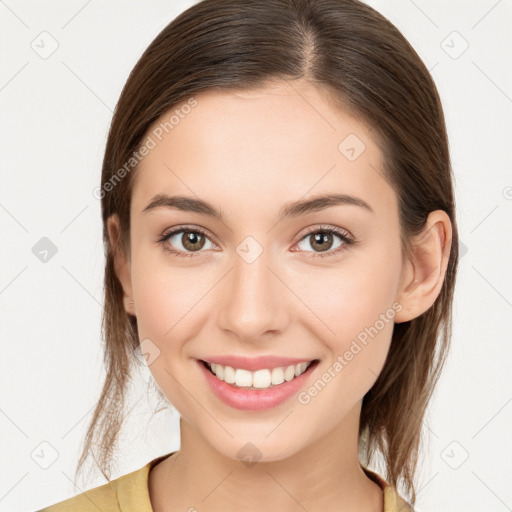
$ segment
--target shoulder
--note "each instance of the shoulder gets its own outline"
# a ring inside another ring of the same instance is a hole
[[[384,494],[385,512],[414,512],[414,511],[410,504],[403,499],[398,493],[395,488],[389,486],[384,489]]]
[[[36,512],[96,512],[99,510],[106,512],[119,512],[119,508],[115,494],[109,484],[106,484],[84,492],[78,495],[42,509]]]
[[[83,492],[78,495],[36,511],[39,512],[98,512],[99,509],[102,512],[151,512],[151,508],[147,485],[147,478],[151,462],[144,466],[144,467],[109,482],[105,484]]]
[[[401,497],[395,487],[391,486],[386,480],[377,473],[362,465],[361,466],[367,476],[380,486],[383,491],[384,505],[384,512],[414,512],[414,511],[410,504]]]

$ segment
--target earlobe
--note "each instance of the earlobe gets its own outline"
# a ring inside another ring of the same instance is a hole
[[[123,301],[126,312],[134,316],[135,314],[131,281],[131,267],[130,262],[120,241],[120,233],[119,218],[117,214],[114,214],[107,219],[107,227],[109,236],[110,250],[114,259],[114,266],[116,275],[122,286],[124,293]]]
[[[446,212],[439,210],[429,213],[424,230],[411,241],[410,259],[405,264],[401,286],[397,300],[402,304],[402,310],[394,317],[397,323],[409,321],[419,316],[431,307],[439,295],[443,284],[450,255],[452,236],[451,222]]]

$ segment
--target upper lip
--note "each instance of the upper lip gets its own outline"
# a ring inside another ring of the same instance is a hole
[[[224,356],[216,356],[206,357],[202,359],[203,361],[232,367],[236,369],[245,369],[251,371],[256,371],[262,369],[271,369],[281,367],[285,367],[305,362],[309,363],[316,359],[283,357],[268,355],[254,358],[230,355],[226,355]]]

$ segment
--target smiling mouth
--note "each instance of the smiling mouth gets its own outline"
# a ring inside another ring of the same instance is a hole
[[[251,371],[244,369],[239,369],[201,360],[202,364],[218,379],[234,387],[242,389],[260,390],[272,388],[293,380],[316,366],[320,360],[315,359],[310,361],[305,361],[294,365],[272,368],[261,369],[256,371]]]

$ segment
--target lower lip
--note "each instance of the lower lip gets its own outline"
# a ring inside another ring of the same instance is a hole
[[[207,381],[215,395],[228,405],[237,409],[246,410],[252,410],[256,411],[269,409],[277,406],[284,402],[299,391],[317,365],[318,361],[312,362],[305,372],[292,380],[270,388],[258,390],[239,388],[229,384],[219,379],[212,373],[206,367],[202,361],[198,361],[200,367]]]

